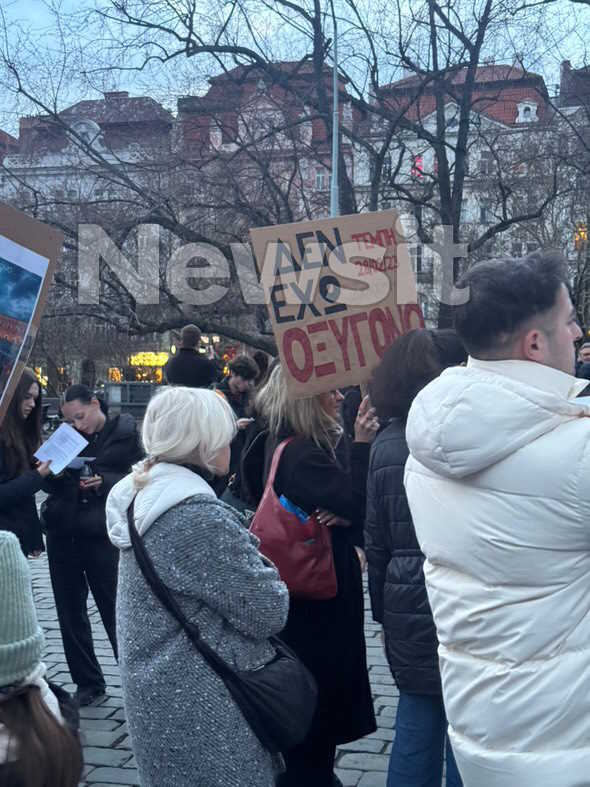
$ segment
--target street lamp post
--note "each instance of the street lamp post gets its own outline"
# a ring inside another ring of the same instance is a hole
[[[332,145],[331,160],[332,164],[330,198],[330,214],[332,217],[340,215],[339,200],[339,113],[338,68],[337,31],[337,25],[333,1],[334,0],[330,0],[333,23],[333,109],[332,136]]]

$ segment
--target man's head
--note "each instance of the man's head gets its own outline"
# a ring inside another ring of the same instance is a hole
[[[195,324],[188,324],[181,329],[181,347],[187,349],[193,349],[197,347],[200,341],[201,335],[200,329]]]
[[[459,280],[458,288],[470,287],[470,296],[467,302],[455,308],[455,328],[470,355],[481,360],[530,360],[572,374],[575,366],[575,353],[574,342],[582,337],[568,291],[566,265],[562,256],[554,252],[535,252],[522,259],[505,258],[485,261],[474,266]]]
[[[252,388],[259,373],[259,369],[256,363],[247,355],[240,355],[230,362],[229,367],[230,374],[228,384],[231,391],[234,395],[245,393]]]
[[[582,363],[586,363],[590,362],[590,342],[585,342],[578,348],[578,360]]]

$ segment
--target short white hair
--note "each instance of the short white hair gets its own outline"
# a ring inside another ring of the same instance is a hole
[[[231,443],[236,433],[236,420],[232,410],[225,398],[213,391],[204,389],[173,386],[163,388],[154,395],[147,406],[142,427],[142,439],[149,463],[160,461],[181,464],[191,456],[193,463],[209,471],[213,470],[213,461],[220,450]]]

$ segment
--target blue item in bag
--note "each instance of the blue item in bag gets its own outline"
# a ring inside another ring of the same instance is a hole
[[[284,508],[291,513],[295,514],[301,522],[305,522],[309,519],[309,515],[302,509],[294,504],[287,498],[283,495],[279,496],[279,501]]]

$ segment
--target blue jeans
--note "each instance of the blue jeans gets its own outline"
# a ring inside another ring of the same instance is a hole
[[[446,748],[446,787],[462,787],[462,783],[447,734],[447,722],[442,698],[437,696],[408,694],[400,692],[396,721],[395,736],[390,759],[387,783],[387,787],[441,787],[444,755]]]

